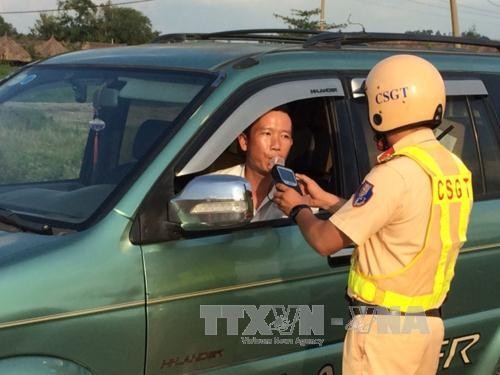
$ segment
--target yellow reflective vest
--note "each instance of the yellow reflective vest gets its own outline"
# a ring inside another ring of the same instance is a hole
[[[422,144],[405,147],[395,152],[391,157],[406,156],[417,162],[430,177],[432,189],[432,205],[424,243],[422,248],[408,265],[391,274],[374,276],[361,274],[357,262],[356,250],[352,257],[348,283],[349,295],[375,305],[404,312],[413,311],[423,311],[440,307],[449,291],[459,250],[465,241],[469,217],[473,200],[471,173],[460,159],[440,144],[434,142],[428,145]]]

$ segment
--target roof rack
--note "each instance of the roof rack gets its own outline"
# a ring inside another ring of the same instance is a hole
[[[360,44],[374,42],[403,41],[429,42],[458,45],[456,44],[495,48],[500,52],[500,42],[491,40],[486,38],[468,38],[445,36],[433,36],[407,33],[403,34],[389,33],[374,33],[356,32],[352,33],[334,32],[322,32],[312,36],[304,42],[303,47],[305,48],[323,45],[332,45],[336,48],[341,48],[342,45],[351,44]]]
[[[161,35],[153,40],[152,43],[172,43],[181,42],[189,40],[206,40],[249,41],[263,41],[287,43],[303,43],[310,39],[311,35],[316,35],[322,33],[321,31],[296,29],[247,29],[245,30],[235,30],[207,33],[178,33]]]

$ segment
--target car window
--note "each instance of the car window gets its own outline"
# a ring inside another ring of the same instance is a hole
[[[235,109],[227,117],[222,124],[218,123],[211,135],[199,145],[194,155],[188,161],[181,161],[186,164],[181,166],[175,175],[182,176],[199,172],[206,169],[218,158],[228,145],[234,139],[250,124],[262,114],[278,106],[298,100],[329,97],[344,97],[344,91],[341,82],[338,78],[327,78],[323,77],[320,79],[316,78],[292,80],[265,86],[260,90],[251,94],[243,103],[239,103]],[[241,93],[249,89],[242,88],[237,91]]]
[[[451,131],[447,132],[441,140],[442,144],[462,159],[472,173],[473,179],[473,186],[475,194],[483,194],[483,184],[475,132],[471,120],[468,108],[467,100],[465,96],[447,96],[446,108],[444,118],[441,124],[435,131],[437,137],[444,131],[451,127]],[[373,132],[368,122],[366,98],[359,98],[352,101],[351,106],[352,110],[353,121],[361,125],[363,133],[362,140],[368,152],[368,160],[364,162],[364,166],[370,168],[376,164],[376,158],[379,153],[373,140]],[[366,169],[365,174],[369,171]]]
[[[436,137],[452,125],[452,128],[440,141],[443,145],[456,155],[460,157],[472,173],[473,181],[473,188],[475,193],[479,194],[483,193],[482,175],[479,160],[475,131],[472,124],[468,108],[467,100],[465,96],[455,96],[451,97],[447,97],[446,108],[444,118],[440,126],[435,131]]]
[[[89,217],[113,191],[160,137],[172,130],[174,121],[195,99],[200,92],[214,80],[215,76],[198,72],[142,70],[104,67],[90,67],[40,66],[36,65],[5,81],[0,87],[0,169],[0,206],[28,216],[33,215],[62,223],[79,223]]]
[[[87,124],[93,113],[91,100],[75,101],[71,83],[64,81],[59,81],[40,85],[35,89],[22,92],[14,98],[0,104],[0,136],[2,140],[0,144],[0,164],[2,172],[0,176],[0,184],[13,183],[36,182],[55,180],[75,179],[79,177],[84,149],[87,140],[88,132]],[[26,75],[25,81],[27,86],[30,76]]]
[[[242,177],[246,177],[245,172],[250,167],[246,164],[248,160],[255,169],[261,171],[269,165],[275,156],[286,157],[282,162],[295,173],[305,174],[314,180],[326,190],[338,193],[339,179],[335,178],[340,168],[336,168],[336,156],[333,139],[333,122],[330,118],[328,110],[331,98],[320,97],[293,101],[279,106],[278,111],[284,113],[290,117],[292,125],[292,133],[284,132],[279,134],[279,144],[284,148],[276,149],[271,149],[270,138],[278,142],[273,124],[267,128],[266,118],[257,125],[259,130],[255,132],[250,136],[249,131],[254,121],[247,122],[242,128],[248,147],[245,152],[241,148],[237,138],[230,142],[217,159],[207,168],[201,172],[202,175],[211,174],[219,175],[224,174]],[[265,196],[259,195],[254,202],[254,215],[252,222],[266,222],[288,217],[271,202],[274,189],[271,185]],[[174,183],[176,192],[180,193],[192,179],[193,175],[177,176]],[[274,114],[271,118],[279,118],[280,129],[288,129],[288,125],[282,122],[283,114],[278,115]],[[249,181],[251,190],[262,192],[262,186],[251,184],[255,181]],[[255,117],[259,120],[270,112],[266,110],[264,113],[254,113]],[[247,159],[246,153],[250,153],[250,159]],[[207,199],[212,196],[207,192]],[[287,154],[283,149],[289,149]]]
[[[333,131],[331,127],[327,112],[327,101],[323,98],[318,99],[307,99],[286,103],[286,109],[292,121],[293,129],[293,143],[285,163],[287,167],[291,168],[297,173],[304,173],[316,180],[324,189],[333,190],[333,166],[335,157],[332,137]],[[235,139],[215,162],[207,169],[208,173],[245,162],[245,155]]]
[[[492,118],[487,110],[485,101],[483,98],[476,97],[470,98],[470,102],[475,124],[477,129],[482,161],[484,169],[486,188],[486,193],[500,193],[500,141],[499,132],[494,129],[495,124],[492,122]]]
[[[497,121],[500,121],[500,75],[496,74],[497,75],[489,74],[485,74],[482,79],[486,86],[490,97],[492,106],[494,107],[497,115]]]
[[[141,132],[145,132],[144,128],[148,127],[148,122],[151,128],[157,127],[161,128],[162,126],[167,127],[172,124],[175,119],[180,114],[184,107],[181,103],[166,103],[158,101],[144,100],[131,100],[128,111],[120,151],[119,160],[118,164],[121,165],[127,163],[136,161],[140,155],[137,150],[138,144],[134,151],[134,143],[140,142]],[[147,147],[143,147],[145,150]]]

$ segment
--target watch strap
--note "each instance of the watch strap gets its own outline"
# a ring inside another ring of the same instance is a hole
[[[308,209],[312,211],[309,205],[304,204],[300,204],[295,206],[290,210],[289,217],[291,219],[296,223],[296,218],[299,213],[302,209]]]

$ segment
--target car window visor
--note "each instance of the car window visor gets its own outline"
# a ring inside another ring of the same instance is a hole
[[[53,235],[52,227],[47,224],[39,223],[24,219],[19,216],[13,212],[6,209],[0,208],[0,222],[16,227],[21,230],[45,235]]]

